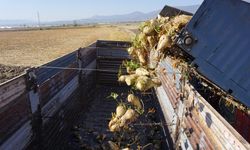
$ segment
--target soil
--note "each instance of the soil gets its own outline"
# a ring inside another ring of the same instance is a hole
[[[115,25],[103,25],[83,26],[71,28],[51,28],[40,30],[2,31],[0,31],[0,71],[0,84],[14,77],[19,75],[24,72],[24,70],[30,66],[39,66],[49,62],[53,60],[76,50],[81,47],[84,47],[99,39],[102,40],[120,40],[129,41],[134,34],[129,28],[136,28],[136,24],[129,24],[125,25],[121,24]]]
[[[87,26],[72,28],[63,28],[55,29],[57,28],[40,30],[20,31],[1,31],[0,34],[0,64],[10,65],[15,66],[37,66],[42,65],[55,59],[72,52],[78,49],[78,48],[87,46],[97,40],[120,40],[129,41],[133,36],[132,31],[124,28],[112,25],[98,25],[94,26]]]
[[[28,67],[16,66],[9,66],[1,64],[0,65],[0,83],[2,83],[15,77],[23,73],[24,73],[25,69],[29,68]]]

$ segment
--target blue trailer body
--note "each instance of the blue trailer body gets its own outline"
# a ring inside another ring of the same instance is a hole
[[[201,6],[188,24],[186,30],[196,41],[192,46],[184,46],[179,43],[183,49],[194,58],[194,63],[198,65],[198,71],[221,88],[230,93],[238,100],[249,107],[250,105],[250,38],[250,3],[239,0],[205,0]]]

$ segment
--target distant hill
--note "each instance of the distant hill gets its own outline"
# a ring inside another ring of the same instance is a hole
[[[71,21],[63,21],[51,22],[54,24],[70,24],[74,23],[81,24],[100,23],[113,23],[128,22],[143,21],[151,19],[156,17],[160,10],[156,10],[158,11],[153,11],[148,13],[136,12],[134,12],[126,14],[120,15],[102,16],[94,16],[90,18],[77,20]]]
[[[61,25],[66,24],[64,25],[71,24],[83,24],[102,23],[113,23],[128,22],[143,21],[148,20],[154,18],[158,15],[161,10],[158,10],[147,13],[139,12],[134,12],[126,14],[121,15],[101,16],[100,15],[91,17],[86,19],[72,20],[66,20],[50,22],[44,22],[41,24],[45,26]],[[14,25],[22,26],[26,25],[29,26],[33,26],[37,24],[37,22],[36,21],[24,20],[0,20],[0,26],[16,26]],[[200,5],[194,5],[190,6],[177,6],[176,8],[183,10],[188,12],[195,13],[199,6]]]
[[[126,22],[143,21],[148,20],[154,18],[158,15],[161,10],[155,10],[157,11],[148,12],[150,13],[134,12],[130,13],[121,15],[101,16],[94,16],[90,18],[86,19],[75,20],[75,22],[79,24],[94,23],[111,23]],[[192,5],[190,6],[177,6],[176,8],[189,12],[194,14],[196,12],[200,5]],[[72,21],[70,22],[66,21],[68,22],[57,22],[57,24],[65,24],[72,23]]]
[[[147,13],[138,12],[134,12],[127,14],[121,15],[105,16],[95,16],[88,19],[87,20],[103,22],[121,22],[138,21],[142,21],[150,19],[155,18],[160,11],[161,10],[156,10],[158,11],[154,11]],[[84,19],[81,21],[85,21]]]
[[[48,22],[42,22],[42,25],[61,25],[66,24],[64,25],[71,24],[75,24],[73,23],[79,24],[83,24],[102,23],[114,23],[125,22],[144,21],[150,19],[155,18],[160,11],[159,9],[158,11],[154,11],[147,13],[138,12],[134,12],[126,14],[120,15],[102,16],[94,16],[86,19],[72,20],[67,20]],[[22,20],[0,20],[0,26],[17,26],[30,25],[36,25],[37,23],[36,21]]]
[[[103,16],[94,16],[90,18],[87,19],[75,20],[79,23],[106,23],[123,22],[128,22],[139,21],[143,21],[148,20],[154,18],[158,15],[161,10],[156,10],[158,11],[154,11],[147,13],[138,12],[134,12],[127,14],[121,15]],[[190,6],[179,6],[175,8],[177,8],[194,14],[196,12],[200,5],[192,5]]]

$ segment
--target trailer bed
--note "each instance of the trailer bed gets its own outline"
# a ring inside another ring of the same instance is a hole
[[[129,132],[113,133],[108,130],[108,123],[111,118],[111,112],[115,112],[117,102],[114,100],[106,98],[113,92],[120,94],[119,99],[122,99],[125,103],[128,92],[131,90],[126,87],[116,87],[101,85],[97,85],[97,87],[91,91],[87,97],[81,94],[81,89],[79,89],[75,95],[71,97],[69,101],[57,114],[52,117],[48,117],[49,122],[43,129],[41,133],[42,134],[39,140],[33,142],[28,149],[80,149],[109,149],[108,145],[108,141],[112,141],[116,143],[120,143],[122,148],[129,147],[135,149],[139,146],[146,146],[145,149],[169,149],[167,144],[166,137],[167,137],[165,129],[166,124],[163,119],[162,112],[158,112],[159,103],[154,95],[154,91],[150,93],[141,94],[137,93],[144,101],[145,109],[144,115],[140,116],[138,120],[130,126]],[[152,110],[156,110],[156,112],[152,112]]]

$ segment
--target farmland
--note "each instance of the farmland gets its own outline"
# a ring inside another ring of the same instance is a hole
[[[92,26],[72,28],[52,29],[42,30],[20,31],[8,31],[0,32],[0,64],[20,66],[27,66],[40,65],[59,57],[73,51],[77,49],[88,45],[98,39],[113,40],[130,40],[132,36],[132,32],[125,28],[111,25],[104,25],[102,26]]]
[[[73,51],[80,47],[84,47],[88,45],[97,40],[123,40],[130,41],[134,34],[131,30],[136,27],[133,25],[124,24],[122,25],[100,25],[86,26],[66,28],[54,28],[39,30],[15,31],[0,31],[0,62],[2,70],[1,71],[0,82],[13,77],[21,72],[27,67],[41,65],[50,61]],[[9,67],[11,66],[19,66],[17,67]]]

